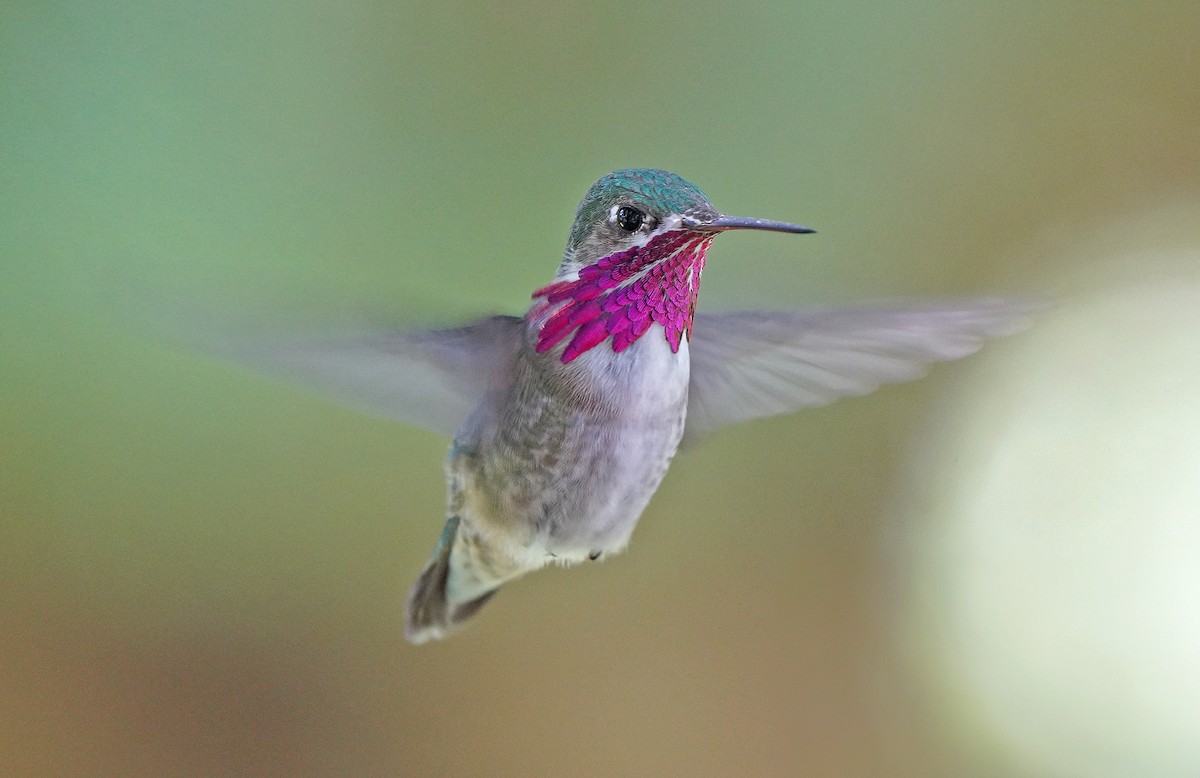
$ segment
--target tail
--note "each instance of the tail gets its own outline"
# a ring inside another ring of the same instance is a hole
[[[475,614],[495,593],[502,584],[520,575],[522,571],[510,570],[508,575],[498,574],[489,554],[482,552],[479,536],[462,529],[459,517],[453,516],[447,522],[432,556],[410,592],[406,609],[405,638],[415,644],[444,638]]]

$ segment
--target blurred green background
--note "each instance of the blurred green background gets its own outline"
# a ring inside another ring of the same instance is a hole
[[[1196,531],[1199,501],[1152,502],[1200,483],[1194,317],[1200,250],[1200,5],[1181,2],[780,3],[690,3],[5,3],[0,10],[0,770],[7,775],[1197,775],[1195,706],[1168,704],[1200,679]],[[556,266],[578,198],[600,174],[628,165],[666,167],[697,183],[725,211],[812,224],[816,237],[741,234],[721,239],[710,254],[701,308],[781,307],[864,298],[1010,293],[1062,297],[1047,323],[921,381],[834,406],[730,429],[678,459],[624,557],[570,571],[550,570],[507,588],[461,636],[417,649],[402,642],[402,599],[442,527],[444,439],[342,410],[168,346],[138,314],[188,301],[244,310],[370,310],[440,322],[483,311],[520,312]],[[1023,510],[1017,523],[955,523],[974,513],[936,495],[992,495],[971,465],[1012,462],[986,505]],[[1028,549],[1099,536],[1109,543],[1092,556],[1051,555],[1030,575]],[[1148,417],[1158,426],[1128,470],[1107,457]],[[1167,681],[1148,682],[1139,636],[1148,636]],[[1125,405],[1094,400],[1134,376]],[[1158,699],[1132,724],[1117,714]],[[1029,614],[1053,592],[1062,609]],[[1102,484],[1126,501],[1092,498]]]

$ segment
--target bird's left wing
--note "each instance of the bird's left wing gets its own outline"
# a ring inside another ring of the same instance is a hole
[[[224,359],[240,363],[257,372],[281,379],[370,414],[399,421],[451,436],[480,401],[489,386],[503,382],[505,373],[512,368],[521,339],[522,318],[496,315],[456,328],[432,330],[355,332],[314,336],[234,337],[214,348],[210,340],[207,350]]]
[[[800,311],[719,313],[698,316],[690,344],[691,373],[684,443],[722,426],[830,402],[840,397],[864,395],[884,383],[906,381],[922,376],[928,364],[962,357],[979,349],[986,338],[1007,334],[1026,327],[1032,306],[1007,301],[983,299],[894,307]]]

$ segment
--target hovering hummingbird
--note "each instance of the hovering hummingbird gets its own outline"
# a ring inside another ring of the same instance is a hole
[[[693,183],[656,169],[625,169],[605,175],[588,189],[577,209],[562,260],[551,283],[535,291],[525,316],[495,315],[461,327],[257,349],[252,356],[263,367],[285,373],[373,413],[454,436],[445,465],[448,485],[447,519],[439,541],[408,597],[405,635],[414,644],[444,637],[476,613],[503,584],[553,563],[570,565],[622,551],[679,446],[724,425],[867,393],[880,384],[917,378],[928,363],[958,358],[977,350],[985,339],[1020,327],[1021,307],[986,299],[904,307],[804,311],[715,313],[696,317],[696,304],[707,250],[718,233],[734,230],[812,233],[798,224],[723,215]]]

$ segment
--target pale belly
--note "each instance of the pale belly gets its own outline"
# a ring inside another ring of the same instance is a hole
[[[682,436],[687,400],[688,370],[687,340],[673,354],[657,326],[617,356],[604,343],[577,358],[568,370],[552,364],[550,373],[533,371],[518,378],[510,392],[463,429],[448,461],[451,513],[457,512],[512,557],[531,567],[554,561],[573,562],[624,549],[641,514],[665,474]],[[567,392],[560,380],[574,388]]]

